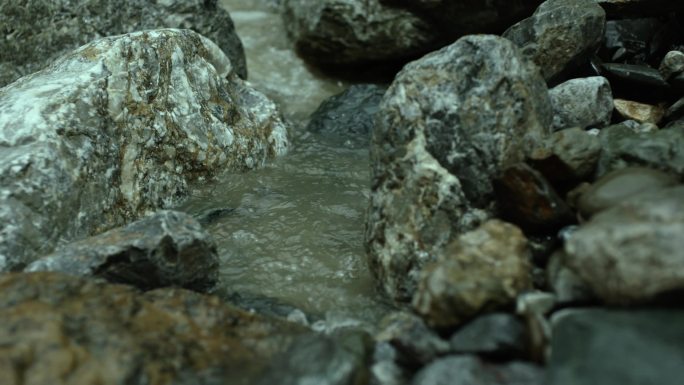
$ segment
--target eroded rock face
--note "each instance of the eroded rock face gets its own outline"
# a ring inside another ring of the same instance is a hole
[[[135,33],[96,40],[63,57],[44,70],[26,77],[0,90],[0,270],[20,268],[42,254],[50,253],[57,243],[97,233],[140,217],[145,214],[176,203],[187,194],[189,184],[209,178],[222,171],[251,169],[263,164],[267,158],[284,153],[288,145],[286,128],[275,105],[236,76],[230,61],[214,43],[192,31],[167,29]]]
[[[494,198],[492,178],[507,166],[523,160],[526,150],[531,148],[549,133],[552,115],[546,85],[535,67],[521,57],[519,50],[506,39],[488,35],[466,36],[453,44],[407,65],[398,75],[386,93],[379,111],[371,147],[372,171],[372,191],[366,230],[366,246],[371,269],[385,291],[395,300],[407,301],[412,297],[420,271],[424,264],[437,258],[446,244],[464,231],[474,228],[493,213]]]
[[[0,60],[0,87],[10,83],[20,77],[44,68],[58,57],[94,39],[149,29],[166,28],[185,28],[192,29],[215,42],[229,57],[237,74],[244,79],[248,75],[242,43],[236,33],[229,13],[217,5],[217,0],[123,0],[115,2],[103,0],[14,0],[0,4],[0,26],[4,20],[8,29],[3,32],[4,37],[0,42],[0,50],[3,54]]]

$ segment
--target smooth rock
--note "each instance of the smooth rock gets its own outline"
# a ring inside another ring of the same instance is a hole
[[[479,354],[501,358],[512,358],[521,357],[526,352],[526,332],[524,323],[516,316],[506,313],[493,313],[481,316],[466,324],[450,337],[451,351],[455,353],[464,353]]]
[[[566,187],[567,184],[573,184],[579,181],[588,179],[593,175],[601,153],[601,144],[599,138],[580,128],[571,128],[554,132],[542,145],[531,152],[527,161],[536,169],[540,171],[554,186]]]
[[[204,182],[221,172],[247,170],[264,164],[268,158],[285,153],[288,146],[287,129],[275,104],[233,74],[232,64],[219,48],[209,40],[189,30],[165,29],[141,32],[96,40],[59,59],[46,69],[0,89],[0,270],[19,269],[37,257],[51,252],[57,243],[81,238],[124,224],[156,210],[176,204],[188,194],[192,183]]]
[[[646,65],[640,65],[616,63],[605,63],[601,65],[607,76],[612,81],[611,84],[616,83],[621,83],[628,87],[650,87],[660,89],[667,89],[669,86],[659,71]]]
[[[512,362],[504,364],[495,364],[489,363],[477,357],[465,355],[466,356],[448,356],[435,361],[420,370],[414,377],[411,384],[416,385],[510,385],[514,384],[535,385],[544,385],[544,372],[542,368],[528,363],[520,362]]]
[[[593,309],[574,309],[560,312],[553,316],[553,331],[552,354],[548,369],[547,385],[566,385],[589,384],[614,385],[642,385],[647,384],[676,385],[681,383],[681,369],[684,365],[684,354],[681,343],[684,338],[684,312],[679,309],[645,309],[623,310]]]
[[[588,59],[598,48],[604,34],[605,12],[594,0],[547,0],[539,6],[532,16],[514,25],[504,32],[503,36],[509,39],[522,48],[523,53],[538,65],[545,79],[552,83],[561,79],[565,74],[574,69]]]
[[[583,303],[591,303],[596,300],[595,296],[587,285],[579,276],[566,266],[566,256],[562,248],[552,255],[548,263],[546,271],[549,285],[555,295],[557,303],[561,305],[571,305]]]
[[[461,233],[475,227],[492,214],[494,201],[493,178],[508,166],[523,160],[527,151],[548,136],[552,115],[545,84],[535,67],[522,57],[517,48],[505,39],[487,34],[463,37],[453,44],[407,65],[397,77],[386,93],[380,108],[371,146],[372,177],[370,206],[365,236],[370,268],[385,292],[397,301],[408,301],[412,297],[422,266],[442,254],[443,247]]]
[[[596,2],[604,8],[606,12],[611,18],[633,17],[642,17],[645,15],[665,15],[674,10],[680,10],[684,9],[684,5],[676,1],[666,0],[596,0]]]
[[[80,46],[98,38],[151,29],[166,28],[184,28],[193,30],[213,41],[229,57],[235,72],[243,79],[247,77],[247,67],[242,44],[236,32],[229,13],[217,5],[217,0],[168,0],[158,1],[136,0],[123,0],[115,2],[104,0],[12,0],[4,3],[0,9],[0,24],[4,37],[0,42],[0,88],[19,78],[44,68],[59,57]]]
[[[663,24],[661,20],[657,18],[638,18],[636,19],[626,19],[608,20],[606,24],[603,43],[599,53],[604,61],[613,62],[645,63],[651,58],[652,54],[651,49],[654,38],[662,28]]]
[[[678,51],[669,51],[665,56],[661,62],[659,70],[665,80],[669,80],[680,74],[684,72],[684,52]]]
[[[652,105],[628,100],[616,99],[614,101],[615,110],[625,119],[633,120],[642,123],[647,123],[658,124],[666,113],[663,107],[658,105]]]
[[[413,300],[413,309],[431,325],[437,327],[449,327],[456,326],[481,313],[513,305],[517,296],[532,287],[530,257],[526,239],[520,230],[513,225],[497,220],[489,220],[475,230],[465,233],[448,245],[440,259],[426,266],[422,274],[419,286]]]
[[[420,367],[427,364],[439,356],[449,352],[450,348],[449,342],[444,340],[425,324],[421,318],[413,314],[405,312],[395,312],[385,317],[382,321],[381,330],[374,338],[381,343],[386,342],[390,344],[396,351],[395,361],[407,367]]]
[[[684,186],[678,186],[639,194],[609,209],[597,214],[575,231],[565,243],[566,263],[592,290],[602,300],[610,304],[621,304],[644,303],[655,300],[672,292],[684,289],[684,239],[681,235],[684,231]]]
[[[664,119],[669,122],[674,122],[680,120],[684,118],[684,97],[682,97],[668,108],[665,113]]]
[[[613,99],[610,85],[604,77],[597,76],[585,78],[572,79],[560,84],[549,90],[552,106],[554,111],[553,130],[559,130],[572,127],[589,128],[600,128],[606,126],[610,123],[613,106]]]

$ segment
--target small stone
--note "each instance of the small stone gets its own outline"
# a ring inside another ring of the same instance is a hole
[[[550,90],[549,93],[554,112],[553,129],[558,130],[573,127],[579,127],[585,129],[591,127],[604,127],[610,123],[613,106],[613,99],[610,85],[604,77],[597,76],[586,78],[572,79],[558,85]]]
[[[533,150],[527,160],[534,168],[538,170],[555,186],[565,187],[569,184],[574,184],[578,181],[589,179],[595,171],[601,151],[601,145],[598,137],[580,128],[571,128],[554,132],[541,146]]]
[[[665,114],[665,111],[662,106],[652,105],[621,99],[615,99],[614,104],[616,111],[624,118],[633,120],[642,123],[647,123],[658,124]]]
[[[507,313],[494,313],[481,316],[466,324],[450,337],[451,351],[460,354],[467,353],[485,355],[500,358],[504,357],[509,359],[523,356],[526,350],[526,332],[524,324],[518,317]]]
[[[684,52],[678,51],[671,51],[666,54],[661,63],[659,67],[659,70],[665,80],[669,80],[680,74],[684,71]]]
[[[420,370],[414,377],[410,384],[414,385],[509,385],[514,384],[537,385],[545,384],[543,369],[532,364],[521,362],[511,362],[504,364],[495,364],[489,363],[475,356],[464,355],[462,356],[448,356],[434,361]]]
[[[389,315],[382,320],[381,331],[374,337],[377,341],[390,343],[396,350],[397,355],[396,360],[404,366],[413,367],[420,367],[432,361],[437,357],[446,353],[450,350],[449,343],[438,336],[433,330],[429,328],[421,318],[413,314],[404,312],[397,312]]]

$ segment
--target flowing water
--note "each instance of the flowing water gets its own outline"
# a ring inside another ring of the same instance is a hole
[[[265,0],[222,0],[222,5],[229,10],[246,49],[250,82],[278,102],[284,113],[294,124],[291,136],[293,147],[289,154],[274,161],[263,169],[241,174],[224,175],[218,182],[195,191],[191,200],[182,209],[194,214],[220,209],[225,213],[206,226],[217,241],[222,269],[223,292],[274,299],[293,306],[318,319],[322,329],[341,322],[359,322],[361,327],[373,326],[388,309],[375,291],[363,252],[363,220],[369,193],[369,163],[367,150],[353,149],[338,143],[327,142],[303,130],[307,117],[323,99],[344,89],[346,84],[317,75],[296,56],[285,34],[282,22],[274,7]]]

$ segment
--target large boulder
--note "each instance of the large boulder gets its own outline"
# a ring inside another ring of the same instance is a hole
[[[20,268],[42,254],[50,253],[57,243],[97,233],[140,217],[159,208],[171,206],[188,194],[190,183],[206,180],[223,171],[251,169],[263,164],[268,158],[285,152],[288,145],[286,128],[275,105],[236,76],[230,61],[214,43],[190,30],[165,29],[141,32],[96,40],[61,58],[44,70],[26,77],[0,90],[0,270]]]
[[[3,32],[3,37],[0,41],[0,50],[3,54],[0,60],[0,87],[10,83],[20,77],[42,69],[58,57],[94,39],[149,29],[166,28],[185,28],[192,29],[215,42],[229,57],[237,74],[244,79],[247,75],[246,62],[242,44],[236,33],[229,13],[217,5],[217,0],[123,0],[114,2],[105,0],[13,0],[0,3],[0,28]]]
[[[372,189],[366,229],[366,246],[371,269],[383,289],[395,300],[408,301],[412,297],[422,266],[437,258],[448,243],[464,231],[474,228],[494,212],[493,178],[508,166],[523,160],[527,149],[534,147],[550,132],[552,113],[546,85],[536,68],[523,58],[517,47],[505,39],[489,35],[474,35],[462,38],[453,44],[407,65],[398,75],[386,93],[379,111],[371,147],[372,169]]]

